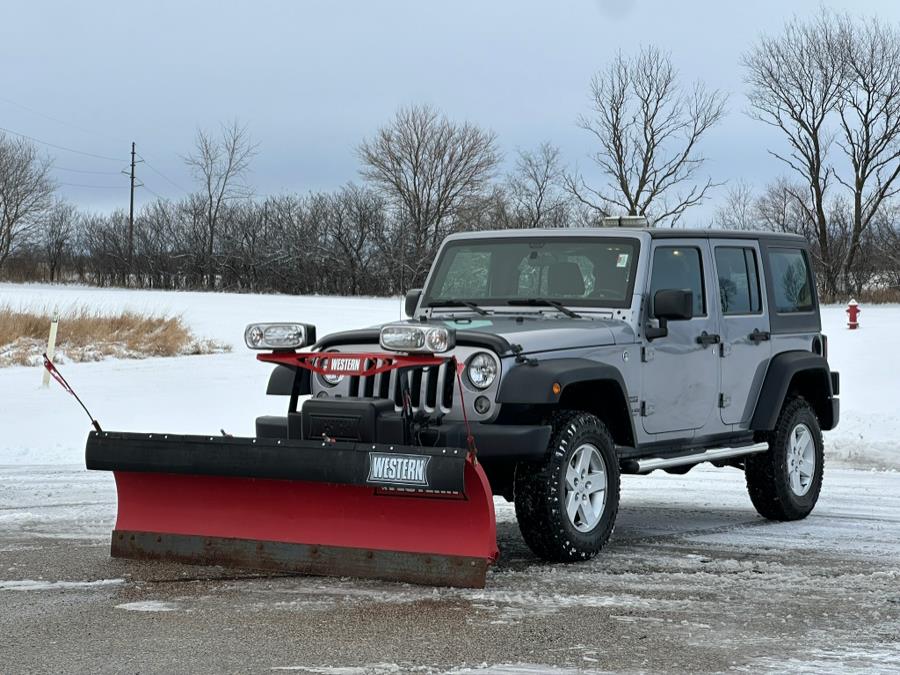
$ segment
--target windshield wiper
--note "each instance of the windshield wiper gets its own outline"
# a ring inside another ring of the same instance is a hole
[[[526,306],[548,306],[556,309],[565,315],[570,318],[581,318],[581,315],[564,306],[561,302],[544,298],[528,298],[526,299],[513,299],[507,300],[507,304],[513,306],[519,305]]]
[[[453,307],[465,307],[475,312],[480,315],[485,316],[489,315],[488,311],[480,307],[475,302],[460,300],[443,300],[439,301],[433,301],[428,303],[428,308]]]

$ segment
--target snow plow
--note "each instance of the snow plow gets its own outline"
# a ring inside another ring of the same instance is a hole
[[[441,444],[427,420],[412,411],[408,380],[412,371],[439,367],[460,373],[456,359],[429,352],[378,352],[334,354],[320,351],[298,352],[315,329],[303,324],[266,324],[248,327],[247,345],[274,347],[271,352],[258,354],[258,360],[276,365],[280,375],[291,374],[294,407],[311,375],[335,378],[393,376],[402,383],[399,403],[375,398],[340,399],[310,398],[286,418],[290,429],[255,437],[189,436],[160,433],[123,433],[95,429],[85,444],[87,469],[113,471],[118,493],[118,512],[110,550],[113,557],[241,567],[315,575],[365,577],[432,585],[484,587],[486,571],[498,556],[492,492],[487,478],[477,459],[474,438],[467,432],[464,447]],[[442,335],[446,345],[453,332],[443,330]],[[269,340],[253,331],[277,335]]]

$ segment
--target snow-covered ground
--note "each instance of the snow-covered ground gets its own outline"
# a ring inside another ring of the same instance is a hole
[[[616,533],[599,558],[572,566],[537,562],[518,534],[512,505],[495,499],[501,557],[483,590],[437,589],[365,580],[276,577],[226,569],[117,560],[109,557],[109,533],[115,518],[115,489],[110,474],[83,470],[83,446],[89,424],[80,409],[55,383],[44,390],[39,368],[0,368],[0,634],[0,660],[11,670],[41,672],[139,671],[373,673],[784,672],[899,672],[900,474],[875,467],[900,468],[900,379],[890,353],[900,326],[900,306],[863,307],[861,331],[845,329],[843,307],[824,308],[832,365],[842,373],[842,423],[825,438],[830,459],[870,470],[843,467],[828,469],[819,506],[808,519],[795,523],[771,523],[755,515],[739,471],[703,466],[686,475],[624,476]],[[126,291],[0,284],[0,305],[49,307],[73,305],[182,314],[194,333],[233,344],[232,354],[64,365],[64,372],[103,424],[111,429],[250,434],[256,414],[281,413],[285,401],[263,394],[269,370],[241,345],[244,324],[257,320],[309,320],[323,333],[395,319],[401,314],[398,299],[298,297]]]
[[[243,330],[248,322],[270,320],[298,320],[316,323],[320,336],[341,329],[357,328],[401,317],[399,299],[219,294],[188,292],[142,291],[66,286],[0,284],[0,304],[31,308],[61,308],[78,305],[112,311],[124,309],[182,315],[198,338],[212,338],[234,346],[232,353],[175,358],[66,364],[63,372],[105,428],[141,431],[163,430],[178,433],[218,433],[220,429],[237,434],[252,434],[255,417],[262,414],[283,414],[284,400],[263,394],[270,368],[257,362],[243,344]],[[900,468],[900,372],[892,351],[900,333],[900,305],[863,307],[860,331],[847,331],[843,307],[823,307],[824,332],[829,336],[831,366],[841,372],[841,424],[826,439],[829,459],[873,468]],[[88,424],[80,408],[58,387],[40,388],[41,372],[33,368],[14,367],[0,370],[0,464],[75,464],[80,462]]]

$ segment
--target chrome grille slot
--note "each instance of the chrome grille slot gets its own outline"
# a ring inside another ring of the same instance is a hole
[[[373,397],[375,389],[375,376],[364,376],[362,379],[363,386],[362,387],[363,392],[361,396],[368,397]],[[375,364],[374,360],[366,359],[364,366],[364,370],[374,366]]]
[[[421,388],[423,379],[423,373],[421,368],[413,368],[409,373],[410,402],[414,410],[419,410],[421,407],[423,399]]]
[[[437,366],[424,367],[422,390],[424,407],[426,412],[434,412],[436,404],[437,380]]]

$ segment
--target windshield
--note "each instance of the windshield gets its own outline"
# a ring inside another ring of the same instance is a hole
[[[639,244],[637,239],[566,237],[536,239],[512,238],[463,240],[447,243],[438,259],[433,276],[425,293],[424,307],[450,301],[467,301],[482,305],[502,305],[528,299],[552,300],[566,305],[623,308],[630,306]]]

